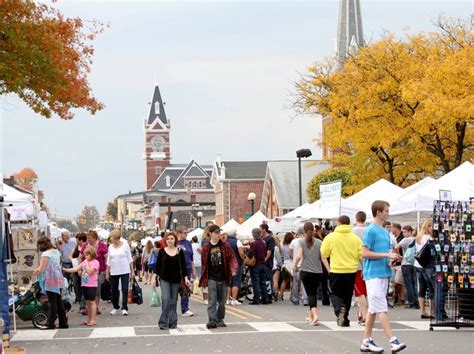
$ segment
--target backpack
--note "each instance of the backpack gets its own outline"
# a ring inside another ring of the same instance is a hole
[[[413,265],[415,261],[415,255],[416,251],[415,244],[416,240],[414,240],[408,247],[405,252],[403,256],[403,257],[405,261],[406,262]]]
[[[148,260],[147,266],[150,267],[154,267],[156,265],[157,259],[157,255],[155,251],[153,250]]]

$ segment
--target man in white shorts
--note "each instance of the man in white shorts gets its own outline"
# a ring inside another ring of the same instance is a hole
[[[389,233],[383,226],[384,221],[388,220],[389,212],[389,202],[378,200],[373,202],[372,207],[373,223],[365,230],[362,251],[362,257],[364,258],[363,273],[364,279],[366,283],[368,303],[368,313],[366,319],[364,338],[360,348],[360,352],[371,352],[380,353],[385,350],[381,347],[377,346],[371,336],[376,316],[378,313],[380,322],[385,334],[389,341],[392,353],[396,353],[406,348],[405,344],[400,342],[393,334],[388,313],[388,304],[386,298],[389,282],[392,272],[389,263],[394,260],[398,261],[402,259],[398,253],[390,252],[391,248]]]

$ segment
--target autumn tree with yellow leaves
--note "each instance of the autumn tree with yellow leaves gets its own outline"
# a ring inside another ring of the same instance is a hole
[[[474,159],[474,134],[472,129],[474,122],[474,33],[470,20],[452,19],[440,19],[437,25],[437,31],[429,34],[407,35],[402,39],[397,39],[392,33],[385,33],[381,40],[362,48],[344,63],[340,68],[332,57],[316,63],[308,69],[308,73],[296,85],[297,96],[295,107],[300,113],[315,113],[329,118],[331,123],[324,129],[323,141],[333,153],[330,159],[337,166],[343,167],[350,174],[352,189],[358,190],[381,178],[385,178],[395,184],[405,186],[427,175],[449,172],[463,162]]]

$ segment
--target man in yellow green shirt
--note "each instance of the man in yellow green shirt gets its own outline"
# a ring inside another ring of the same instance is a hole
[[[337,319],[337,324],[342,327],[347,327],[351,324],[348,318],[351,305],[352,296],[358,264],[361,258],[362,246],[362,241],[352,230],[350,223],[350,217],[343,215],[337,219],[337,226],[334,232],[325,237],[321,246],[321,254],[323,258],[330,258],[329,280],[331,291],[330,297]]]

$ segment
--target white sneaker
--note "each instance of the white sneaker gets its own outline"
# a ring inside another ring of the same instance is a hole
[[[226,305],[230,305],[231,304],[231,300],[226,300]]]
[[[370,339],[364,339],[361,345],[360,350],[362,352],[368,352],[381,353],[385,350],[382,348],[377,346],[372,338],[368,338]]]
[[[122,314],[123,316],[127,316],[128,315],[128,311],[126,310],[122,310]]]
[[[114,309],[109,313],[112,315],[116,315],[120,313],[120,310],[118,309]]]
[[[232,300],[230,304],[233,306],[239,306],[243,304],[239,301],[237,300]]]
[[[396,337],[392,337],[392,338],[390,341],[391,352],[394,353],[396,353],[405,349],[406,347],[406,345],[405,344],[400,342]]]
[[[203,304],[206,305],[208,305],[208,300],[203,300]]]
[[[188,310],[189,311],[187,311],[181,315],[184,317],[189,317],[194,316],[194,313]]]

